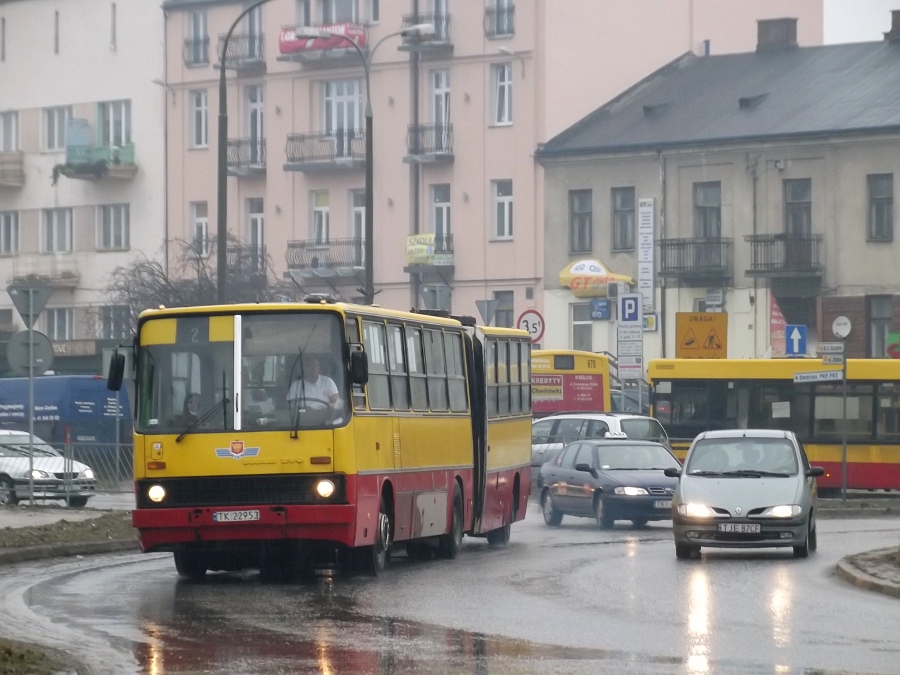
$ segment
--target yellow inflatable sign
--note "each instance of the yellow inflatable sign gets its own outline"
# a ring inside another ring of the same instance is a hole
[[[581,260],[570,264],[559,273],[559,280],[560,284],[571,289],[575,297],[607,297],[607,284],[615,282],[626,282],[630,284],[634,283],[633,278],[626,275],[611,273],[606,266],[595,260]]]

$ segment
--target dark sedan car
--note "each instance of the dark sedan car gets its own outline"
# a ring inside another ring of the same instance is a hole
[[[544,464],[540,470],[539,483],[542,487],[539,496],[546,524],[552,526],[559,525],[564,515],[594,517],[601,528],[611,528],[615,520],[629,520],[638,528],[653,520],[671,519],[672,497],[678,480],[664,475],[665,469],[680,469],[680,463],[665,446],[655,442],[587,440],[570,444],[555,460]]]

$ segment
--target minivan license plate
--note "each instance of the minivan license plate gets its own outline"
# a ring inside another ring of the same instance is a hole
[[[752,523],[720,523],[718,526],[718,532],[737,533],[761,533],[760,524]]]
[[[245,510],[241,511],[221,511],[213,513],[213,522],[231,522],[256,521],[260,519],[260,514],[259,510]]]

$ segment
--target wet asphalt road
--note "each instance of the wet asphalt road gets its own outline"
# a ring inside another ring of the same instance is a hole
[[[256,574],[210,575],[206,584],[192,585],[178,582],[170,555],[123,555],[61,560],[8,568],[0,579],[0,618],[3,635],[34,640],[70,650],[91,663],[97,673],[149,673],[153,675],[199,673],[439,674],[624,673],[900,673],[900,601],[850,586],[833,575],[834,564],[845,554],[898,544],[900,519],[819,520],[819,551],[806,560],[795,560],[789,551],[705,551],[700,561],[676,561],[668,522],[633,531],[623,523],[611,532],[598,531],[592,521],[567,517],[560,528],[547,528],[533,502],[527,520],[514,526],[511,545],[494,550],[481,540],[467,540],[457,561],[409,562],[399,553],[384,577],[320,580],[315,584],[261,585]]]

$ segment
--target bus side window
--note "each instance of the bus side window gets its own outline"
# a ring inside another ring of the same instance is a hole
[[[487,414],[490,419],[497,416],[498,405],[497,398],[498,394],[497,379],[497,344],[496,340],[488,340],[486,343],[485,356],[486,381],[487,385]]]
[[[509,376],[508,354],[509,343],[503,339],[498,342],[498,366],[497,370],[498,390],[499,395],[498,398],[499,403],[498,410],[499,415],[504,416],[508,415],[510,411]]]
[[[391,409],[388,373],[385,352],[385,333],[383,324],[371,322],[363,322],[364,347],[368,357],[369,379],[366,386],[370,410],[387,410]]]
[[[519,343],[512,340],[509,344],[509,369],[510,391],[510,412],[515,415],[521,412],[520,364],[519,347]]]
[[[450,410],[454,412],[466,412],[468,408],[463,362],[462,345],[462,339],[460,333],[448,332],[444,335],[445,341],[447,371],[450,406]]]
[[[345,329],[347,342],[351,345],[351,351],[358,350],[361,343],[358,320],[354,317],[348,316],[345,322]],[[352,402],[354,410],[365,410],[366,406],[365,399],[365,387],[355,383],[352,387]]]
[[[522,394],[522,412],[527,414],[532,412],[530,367],[531,359],[531,348],[529,343],[523,341],[520,345],[520,355],[521,359],[520,364],[521,388]]]
[[[427,382],[423,356],[422,337],[422,331],[418,328],[413,328],[408,326],[406,330],[407,350],[407,355],[409,370],[411,399],[413,411],[425,411],[429,410],[427,390]]]
[[[406,363],[403,351],[403,338],[402,327],[398,325],[388,324],[388,351],[390,371],[391,392],[394,410],[409,410],[409,400]]]
[[[447,382],[442,333],[436,330],[424,330],[424,342],[426,358],[426,368],[430,406],[433,411],[448,411]]]

